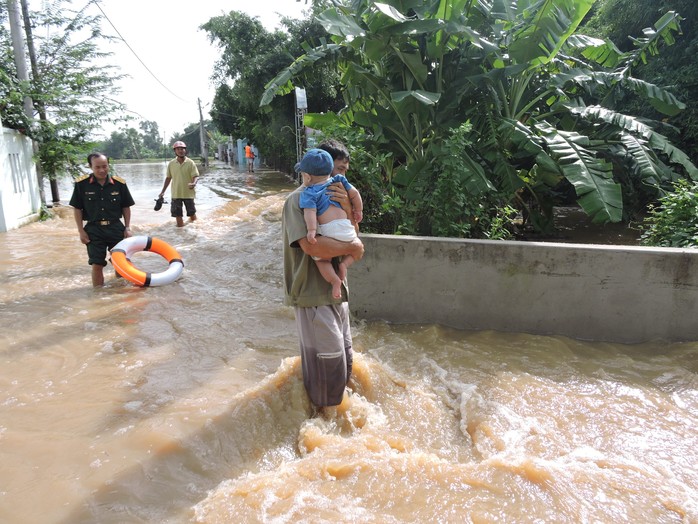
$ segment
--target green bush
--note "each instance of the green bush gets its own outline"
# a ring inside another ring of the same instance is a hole
[[[438,149],[439,153],[432,163],[434,171],[431,188],[427,188],[424,201],[428,209],[421,210],[429,219],[430,235],[441,237],[476,238],[497,240],[511,238],[513,228],[512,219],[517,213],[506,201],[505,196],[495,191],[485,191],[476,195],[469,191],[464,167],[466,163],[465,152],[473,147],[470,138],[472,126],[468,121],[457,128],[452,129]]]
[[[327,139],[334,139],[344,144],[350,153],[350,166],[347,176],[350,182],[361,193],[364,205],[363,220],[360,225],[361,231],[365,233],[388,234],[398,234],[403,232],[403,217],[407,211],[407,206],[397,195],[391,183],[392,169],[394,161],[392,153],[383,151],[382,145],[374,143],[371,137],[360,130],[341,125],[327,125],[317,140],[317,144]]]
[[[689,182],[685,180],[681,180],[676,183],[674,192],[668,194],[660,199],[660,205],[656,207],[650,207],[649,215],[644,222],[645,230],[641,237],[641,244],[649,246],[672,247],[698,247],[698,182]]]
[[[495,240],[512,238],[514,229],[513,220],[516,212],[499,192],[491,191],[474,195],[466,187],[463,152],[472,145],[469,138],[472,127],[467,123],[452,130],[441,143],[438,156],[424,165],[425,174],[410,192],[398,191],[392,183],[394,163],[393,154],[389,152],[381,152],[382,144],[375,143],[365,134],[349,128],[329,129],[324,138],[334,138],[344,143],[350,151],[351,161],[348,179],[361,192],[364,203],[364,217],[361,227],[362,232],[368,233],[490,239]]]

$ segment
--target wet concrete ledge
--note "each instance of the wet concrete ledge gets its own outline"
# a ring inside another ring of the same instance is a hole
[[[578,339],[626,343],[636,343],[659,339],[670,341],[698,341],[698,250],[596,245],[448,239],[441,238],[361,234],[366,250],[364,258],[350,268],[351,311],[356,318],[402,323],[438,324],[469,330],[486,330],[567,336]]]

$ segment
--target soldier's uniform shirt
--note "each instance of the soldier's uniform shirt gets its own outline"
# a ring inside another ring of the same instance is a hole
[[[104,185],[100,185],[93,175],[87,175],[76,180],[73,193],[69,205],[82,211],[85,230],[90,238],[87,248],[89,258],[88,263],[106,265],[106,251],[114,246],[124,238],[125,225],[120,220],[123,215],[122,209],[135,204],[125,181],[121,178],[108,175]]]
[[[118,177],[108,175],[104,185],[100,185],[93,175],[87,175],[76,180],[72,197],[69,203],[72,207],[82,210],[83,214],[83,220],[90,223],[109,220],[118,221],[122,216],[122,208],[133,206],[135,203],[124,180]]]

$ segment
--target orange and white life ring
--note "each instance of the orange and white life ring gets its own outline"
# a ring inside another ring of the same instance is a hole
[[[173,282],[181,275],[184,265],[178,252],[166,242],[150,236],[135,236],[124,239],[110,250],[112,263],[116,271],[123,277],[136,285],[144,287],[165,285]],[[169,265],[167,270],[157,273],[150,273],[138,269],[130,262],[130,256],[137,251],[149,251],[159,254],[168,261]]]

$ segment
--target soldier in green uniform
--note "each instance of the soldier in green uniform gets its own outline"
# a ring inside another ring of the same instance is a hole
[[[131,212],[130,207],[135,203],[124,180],[118,177],[110,176],[108,158],[99,152],[88,155],[88,163],[93,172],[76,180],[73,193],[69,203],[74,209],[74,216],[81,242],[87,246],[88,262],[92,267],[92,283],[95,288],[104,285],[103,270],[107,263],[106,252],[123,239],[131,236],[130,227]],[[124,223],[120,220],[123,215]]]

